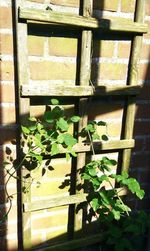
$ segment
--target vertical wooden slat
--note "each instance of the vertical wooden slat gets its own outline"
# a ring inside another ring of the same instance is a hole
[[[88,86],[90,82],[91,66],[91,49],[92,35],[92,31],[82,31],[81,50],[81,56],[80,77],[80,85],[83,86]],[[81,129],[87,125],[88,117],[87,113],[88,105],[88,99],[86,98],[81,98],[79,102],[79,114],[81,118],[78,129],[80,133]],[[84,153],[79,153],[77,159],[77,183],[82,185],[81,176],[78,171],[85,165],[86,158],[86,154]],[[92,2],[94,2],[91,0],[84,0],[83,3],[83,16],[88,17],[92,15],[93,6]],[[74,228],[75,232],[76,232],[82,229],[82,220],[83,214],[81,209],[76,216],[75,214],[75,226]],[[81,193],[84,191],[78,191],[77,189],[76,193]],[[79,137],[79,142],[81,142],[81,140]]]
[[[23,84],[27,85],[28,83],[29,85],[29,71],[28,60],[27,39],[27,23],[22,23],[18,22],[17,27],[17,38],[18,58],[18,71],[19,87]],[[23,216],[22,223],[22,235],[23,242],[22,247],[23,245],[23,250],[27,250],[27,249],[31,248],[31,216],[30,212],[23,212],[23,206],[22,208],[22,218]],[[29,116],[29,107],[30,103],[28,98],[21,98],[20,96],[19,103],[20,123],[23,124],[27,123],[27,119]],[[26,176],[28,172],[24,167],[22,167],[21,174],[21,181],[22,185],[21,186],[23,190],[29,190],[25,194],[22,190],[22,203],[30,203],[31,201],[30,189],[29,188],[30,179],[26,182],[22,180],[24,176]]]
[[[131,59],[129,67],[129,85],[133,85],[131,86],[137,85],[138,81],[139,65],[140,58],[140,54],[142,43],[142,35],[136,35],[133,40],[131,54]],[[131,139],[133,135],[134,124],[134,120],[135,116],[136,106],[135,101],[136,103],[136,98],[134,97],[128,97],[127,104],[126,118],[125,125],[124,139]],[[137,0],[136,3],[135,21],[143,23],[144,22],[145,10],[145,0]],[[131,149],[126,149],[123,151],[122,170],[127,170],[129,169],[131,153]]]

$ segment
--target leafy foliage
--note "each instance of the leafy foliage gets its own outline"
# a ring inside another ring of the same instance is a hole
[[[81,173],[81,177],[85,182],[88,194],[87,199],[87,203],[89,204],[91,217],[96,217],[103,226],[107,233],[105,241],[108,245],[115,247],[115,251],[120,251],[133,250],[133,245],[138,245],[137,236],[138,237],[147,231],[148,227],[150,228],[150,216],[148,216],[142,212],[135,217],[131,217],[131,210],[125,203],[119,194],[119,190],[115,187],[124,187],[134,194],[140,199],[144,198],[144,193],[136,179],[129,177],[128,172],[123,172],[120,174],[113,174],[111,169],[117,165],[117,161],[107,157],[103,157],[98,160],[93,160],[85,165]],[[78,136],[82,137],[86,141],[90,142],[93,151],[93,155],[95,155],[93,141],[101,140],[108,141],[107,130],[107,124],[103,121],[89,121],[86,127],[81,130],[80,134],[74,133],[75,134],[70,133],[70,126],[73,126],[80,121],[80,117],[78,115],[74,115],[69,118],[66,117],[64,110],[59,104],[58,99],[51,99],[51,104],[44,113],[42,118],[38,119],[34,117],[29,118],[27,127],[24,125],[21,127],[22,131],[22,145],[24,150],[22,162],[18,164],[16,169],[19,169],[23,164],[29,171],[41,165],[43,160],[46,155],[54,156],[66,152],[66,159],[69,160],[71,156],[76,157],[77,155],[74,148],[78,140]],[[98,134],[98,127],[106,127],[106,134]],[[47,164],[47,170],[53,170],[48,159]],[[42,167],[42,177],[46,172],[46,167]],[[26,187],[23,192],[27,192]],[[11,164],[6,162],[5,165]],[[109,190],[105,188],[109,186]],[[6,152],[10,155],[9,151]]]
[[[148,232],[150,228],[150,215],[145,213],[143,210],[132,215],[126,217],[122,217],[118,222],[109,222],[109,225],[107,225],[107,234],[105,237],[105,241],[108,245],[113,246],[115,247],[115,251],[122,251],[145,250],[146,247],[142,246],[146,244],[146,237]]]
[[[30,159],[30,161],[34,162],[38,162],[39,166],[40,165],[44,155],[49,155],[53,156],[58,154],[64,150],[62,149],[67,149],[66,158],[69,159],[71,155],[75,157],[76,155],[72,148],[77,142],[77,139],[71,134],[69,132],[70,125],[79,122],[80,118],[79,116],[73,116],[69,119],[65,116],[64,111],[59,105],[59,101],[56,99],[52,99],[51,102],[54,106],[47,110],[45,112],[42,119],[37,119],[33,117],[29,119],[29,126],[22,126],[23,140],[28,147],[28,151],[26,154],[26,158]]]

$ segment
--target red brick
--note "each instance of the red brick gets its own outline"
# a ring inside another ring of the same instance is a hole
[[[0,7],[0,28],[11,28],[12,26],[12,17],[11,8],[5,7]]]
[[[0,141],[0,145],[7,144],[5,143],[9,143],[14,140],[15,140],[17,131],[17,129],[13,128],[0,128],[0,136],[1,134]]]
[[[32,35],[28,36],[28,49],[29,55],[38,56],[42,56],[44,52],[44,37],[38,36],[30,36]]]
[[[140,119],[139,118],[141,119],[144,118],[145,119],[149,118],[150,105],[148,104],[141,104],[137,106],[136,117],[136,118]]]
[[[0,240],[0,244],[1,250],[5,251],[9,250],[7,248],[7,240],[1,237]]]
[[[149,0],[146,0],[146,15],[149,15],[150,17],[150,5]]]
[[[141,185],[143,183],[150,183],[150,168],[146,169],[142,169],[144,170],[140,171],[140,181]]]
[[[111,11],[117,11],[118,5],[118,0],[113,0],[113,2],[109,0],[105,0],[101,1],[94,0],[93,3],[94,9],[106,10]]]
[[[129,58],[130,57],[130,53],[131,45],[130,43],[128,44],[121,42],[119,42],[118,47],[118,57],[121,58]]]
[[[137,100],[149,100],[150,98],[150,85],[144,85],[141,90],[140,93],[140,95],[138,95]]]
[[[2,107],[0,111],[0,115],[1,119],[0,124],[5,124],[14,125],[16,122],[16,116],[15,111],[16,113],[15,108],[16,107],[11,107],[11,106],[9,107]]]
[[[95,120],[93,119],[101,120],[112,119],[122,118],[122,114],[123,110],[122,109],[122,105],[120,104],[111,104],[113,103],[107,104],[109,103],[105,104],[102,104],[98,102],[93,102],[90,106],[88,110],[89,112],[89,120]]]
[[[113,80],[124,80],[126,78],[127,66],[128,65],[116,63],[101,63],[97,65],[95,64],[92,65],[92,80],[96,81],[96,80],[100,79],[101,80],[108,80],[106,79]]]
[[[150,45],[148,44],[143,44],[141,52],[141,58],[146,60],[150,60]]]
[[[150,62],[149,64],[147,63],[145,64],[141,64],[140,67],[139,75],[139,79],[144,80],[150,80]]]
[[[13,52],[13,40],[12,35],[6,34],[0,34],[0,52],[1,54],[5,54],[9,55],[7,54],[12,54]]]
[[[65,6],[78,7],[79,7],[79,0],[51,0],[50,3],[52,4]]]
[[[53,56],[60,56],[65,57],[69,56],[72,57],[76,57],[77,55],[77,38],[60,37],[53,37],[49,38],[49,54]]]
[[[138,121],[135,122],[134,135],[138,136],[136,135],[150,135],[150,122],[143,122],[145,121],[141,122],[143,121],[137,122]]]
[[[149,197],[150,195],[150,188],[149,184],[145,185],[147,184],[143,185],[143,183],[141,187],[142,187],[142,188],[145,192],[145,197]]]
[[[137,205],[137,209],[140,210],[149,210],[150,200],[148,197],[147,199],[139,200],[138,199]]]
[[[144,38],[149,39],[150,37],[150,21],[148,20],[145,21],[145,22],[148,26],[148,32],[144,34]]]
[[[133,12],[134,14],[135,9],[135,5],[136,1],[134,0],[122,0],[121,3],[121,11],[124,12]]]
[[[137,139],[136,138],[135,143],[134,151],[139,151],[143,150],[144,144],[144,139]]]
[[[150,138],[146,138],[145,141],[145,150],[149,150],[150,152]]]
[[[14,69],[13,62],[9,61],[0,61],[0,68],[1,70],[0,75],[0,79],[3,80],[13,80],[14,78]]]
[[[115,44],[114,41],[98,40],[94,40],[93,43],[93,57],[113,57],[114,53],[114,48]]]
[[[0,90],[0,95],[2,104],[3,103],[15,103],[15,92],[13,84],[2,84]]]
[[[45,61],[43,62],[34,62],[30,63],[31,77],[31,79],[36,80],[50,80],[54,79],[59,80],[75,80],[76,74],[76,65],[72,63],[68,63],[54,62]]]
[[[44,3],[44,0],[30,0],[28,1],[39,3]]]
[[[149,156],[148,154],[144,154],[142,151],[140,154],[133,155],[132,157],[132,161],[131,164],[132,162],[131,168],[136,168],[141,167],[139,168],[148,167],[150,165],[149,160]]]

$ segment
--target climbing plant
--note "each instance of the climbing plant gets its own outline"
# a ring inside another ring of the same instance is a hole
[[[59,101],[56,99],[51,99],[51,104],[46,110],[41,118],[29,117],[27,125],[22,125],[21,127],[22,133],[21,144],[23,151],[20,163],[9,160],[4,165],[8,174],[12,177],[19,179],[15,174],[15,172],[11,173],[7,169],[7,165],[15,166],[15,171],[19,169],[23,166],[27,168],[29,171],[41,166],[43,160],[47,155],[51,157],[56,156],[61,153],[65,153],[67,162],[72,157],[77,158],[75,147],[79,137],[83,138],[87,142],[91,145],[93,159],[84,166],[80,172],[82,180],[85,181],[86,186],[88,210],[89,210],[91,218],[95,217],[103,227],[101,228],[106,231],[105,237],[106,235],[107,237],[105,241],[108,245],[114,246],[116,251],[127,250],[133,250],[131,243],[134,240],[129,241],[128,235],[131,233],[135,237],[140,234],[140,224],[142,224],[142,231],[145,232],[150,224],[150,217],[143,213],[139,214],[135,222],[131,217],[131,208],[126,204],[124,199],[120,195],[121,190],[125,188],[140,199],[143,199],[144,193],[136,179],[129,177],[128,173],[124,171],[122,173],[116,174],[112,173],[112,167],[117,165],[117,161],[106,156],[99,159],[94,159],[95,155],[95,151],[93,142],[97,140],[108,140],[107,133],[100,135],[98,128],[103,127],[107,128],[107,124],[103,121],[89,121],[86,127],[84,127],[78,134],[76,131],[72,134],[71,126],[75,126],[81,119],[78,115],[66,116],[64,109],[59,105]],[[12,196],[8,195],[10,202]],[[118,242],[119,238],[123,240]],[[23,192],[27,192],[25,188]],[[109,190],[106,186],[109,185]],[[6,216],[2,219],[5,220]]]

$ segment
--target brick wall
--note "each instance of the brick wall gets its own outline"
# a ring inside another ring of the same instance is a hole
[[[15,158],[16,150],[16,146],[12,143],[16,136],[17,128],[16,112],[18,108],[16,86],[15,67],[16,55],[14,55],[14,46],[15,32],[12,18],[14,3],[10,0],[1,0],[0,5],[0,105],[0,178],[0,216],[9,209],[9,202],[5,201],[6,193],[4,188],[4,184],[7,180],[6,173],[2,166],[3,161],[12,156]],[[33,27],[30,28],[28,39],[28,45],[30,69],[30,82],[45,83],[49,80],[53,83],[75,84],[77,71],[78,71],[76,58],[79,38],[77,33],[66,33],[62,32],[64,36],[59,36],[60,31],[44,30],[41,33]],[[140,73],[140,78],[139,83],[144,85],[140,95],[137,100],[137,108],[135,122],[134,137],[136,141],[136,146],[132,153],[131,170],[131,175],[137,178],[141,183],[146,192],[145,200],[139,202],[131,200],[137,209],[149,209],[150,195],[150,118],[150,13],[150,4],[148,0],[147,2],[145,21],[149,27],[149,32],[144,36],[143,45],[141,52]],[[96,81],[100,84],[107,83],[108,85],[113,83],[126,84],[126,78],[131,42],[129,37],[108,36],[102,37],[103,36],[95,37],[93,44],[93,58],[91,79],[94,84]],[[67,208],[54,211],[50,210],[44,214],[40,212],[32,215],[33,239],[33,243],[37,244],[48,239],[54,237],[53,232],[55,232],[55,237],[63,233],[65,240],[66,224],[66,218]],[[10,212],[7,220],[4,224],[0,224],[0,248],[3,250],[18,251],[17,222],[17,198],[16,179],[11,178],[8,183],[7,187],[9,194],[13,194],[12,204]],[[123,103],[117,100],[108,100],[107,105],[99,100],[99,109],[95,111],[95,103],[90,109],[90,117],[107,121],[108,125],[108,134],[111,139],[120,138],[121,130]],[[98,17],[123,17],[129,19],[133,19],[133,14],[135,6],[135,0],[116,0],[112,1],[108,0],[102,1],[94,0],[94,15]],[[32,7],[35,2],[39,8],[44,8],[49,5],[53,10],[79,14],[79,0],[31,0],[29,1],[21,1],[24,5]],[[53,180],[53,190],[55,186],[57,193],[58,182],[65,176],[66,172],[60,173],[56,167],[56,179]],[[43,107],[32,105],[30,109],[31,114],[36,115],[40,115]],[[58,228],[60,212],[64,218],[61,227]],[[32,194],[36,197],[40,191],[33,186]],[[51,229],[47,223],[47,216],[51,222]],[[49,181],[50,177],[47,175],[43,183]],[[57,218],[56,226],[54,223],[54,218]],[[68,164],[68,171],[69,173],[70,164]],[[68,189],[63,191],[68,194]],[[47,189],[44,194],[47,196]],[[61,163],[57,163],[57,168]],[[66,165],[63,161],[61,164]],[[43,196],[43,189],[41,193]]]

